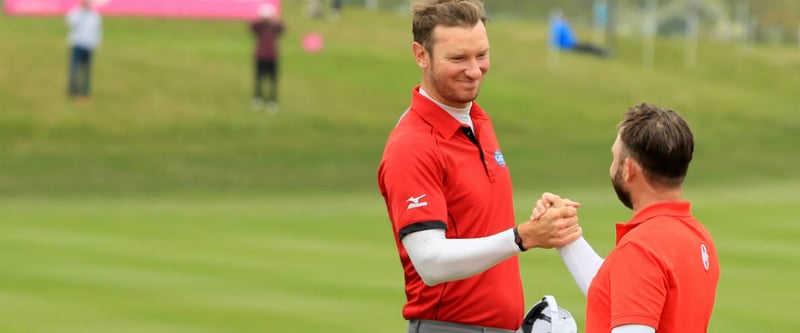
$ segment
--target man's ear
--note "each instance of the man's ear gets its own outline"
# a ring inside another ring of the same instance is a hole
[[[430,58],[428,53],[424,46],[417,42],[413,42],[412,48],[414,55],[416,61],[419,67],[423,69],[427,68],[429,65]]]
[[[628,182],[635,177],[638,177],[642,175],[642,170],[641,166],[637,161],[630,157],[626,157],[623,164],[623,177],[627,183]]]

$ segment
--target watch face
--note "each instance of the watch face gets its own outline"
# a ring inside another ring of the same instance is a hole
[[[515,238],[514,240],[516,244],[517,244],[521,251],[526,251],[527,249],[523,246],[523,242],[517,228],[516,227],[513,229]]]

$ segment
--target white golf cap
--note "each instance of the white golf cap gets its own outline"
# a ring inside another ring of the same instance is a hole
[[[275,6],[269,3],[261,4],[258,8],[258,12],[261,17],[266,18],[271,18],[276,15],[276,10]]]
[[[531,307],[524,319],[521,329],[522,333],[577,333],[577,325],[570,312],[565,309],[558,306],[555,297],[550,295],[545,295],[538,303]]]

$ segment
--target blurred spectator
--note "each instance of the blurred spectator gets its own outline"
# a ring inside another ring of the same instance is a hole
[[[90,72],[92,56],[94,51],[100,43],[102,36],[102,20],[100,14],[91,7],[91,0],[82,0],[79,6],[69,11],[66,17],[66,22],[69,29],[68,42],[69,40],[71,58],[69,68],[68,93],[71,98],[81,100],[88,99],[89,95],[91,71]]]
[[[611,52],[604,48],[588,43],[580,42],[574,34],[567,20],[564,16],[561,10],[554,10],[550,22],[550,39],[551,47],[557,50],[571,51],[589,54],[602,57],[607,57],[611,56]]]
[[[308,13],[309,17],[316,19],[320,18],[323,16],[322,7],[322,0],[308,0]]]
[[[337,20],[339,19],[342,7],[342,0],[331,0],[331,10],[330,15],[329,15],[331,20]]]
[[[284,27],[276,10],[273,6],[266,5],[260,9],[260,18],[250,24],[251,30],[255,38],[255,46],[254,58],[255,60],[254,93],[251,105],[254,110],[260,110],[266,107],[268,112],[275,114],[278,110],[277,98],[278,90],[279,38],[283,32]],[[262,84],[265,77],[269,78],[270,84],[270,89],[265,104]]]

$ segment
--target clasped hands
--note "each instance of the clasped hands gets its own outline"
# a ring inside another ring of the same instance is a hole
[[[552,193],[544,192],[541,198],[537,200],[536,205],[533,209],[529,221],[523,223],[517,226],[523,246],[527,249],[536,247],[545,249],[563,247],[579,238],[582,234],[582,230],[578,222],[577,209],[581,204]]]

